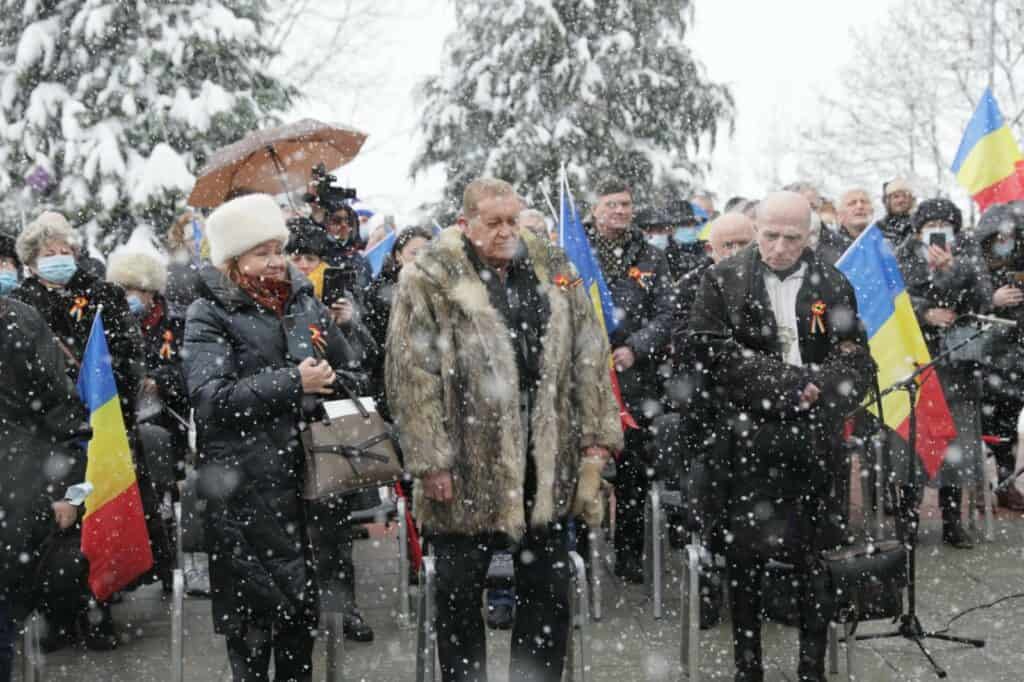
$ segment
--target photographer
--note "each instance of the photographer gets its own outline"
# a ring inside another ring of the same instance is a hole
[[[328,238],[323,257],[329,267],[351,269],[355,274],[355,294],[360,304],[362,293],[372,280],[372,271],[368,263],[361,253],[364,245],[359,239],[360,218],[349,202],[355,199],[355,190],[334,186],[335,176],[326,174],[322,165],[314,170],[314,181],[305,197],[306,201],[312,205],[312,221],[325,230]]]
[[[351,641],[371,642],[375,633],[363,619],[355,601],[352,512],[377,506],[380,500],[375,490],[311,502],[311,536],[319,551],[316,562],[321,594],[329,609],[343,612],[344,633]],[[331,319],[345,337],[351,350],[350,369],[370,373],[380,364],[378,347],[363,324],[355,319],[351,293],[334,291],[332,278],[326,275],[331,272],[322,256],[327,246],[327,234],[308,219],[294,218],[288,222],[290,236],[284,251],[293,265],[311,281],[316,295],[329,309]],[[332,607],[329,603],[333,597],[338,602]],[[344,293],[347,298],[338,298],[339,293]]]
[[[953,203],[945,199],[930,199],[921,203],[913,217],[913,232],[898,249],[897,256],[913,306],[932,357],[952,347],[974,332],[974,326],[960,321],[961,316],[988,312],[993,300],[992,283],[977,241],[962,231],[962,214]],[[973,540],[961,523],[962,483],[970,480],[979,467],[983,457],[980,407],[981,385],[978,364],[981,354],[974,351],[983,343],[979,340],[937,365],[937,371],[958,434],[951,443],[938,476],[940,505],[943,519],[943,541],[953,547],[968,549],[973,548]]]

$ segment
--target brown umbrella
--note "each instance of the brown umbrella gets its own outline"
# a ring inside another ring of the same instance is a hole
[[[304,119],[295,123],[253,132],[242,139],[215,152],[201,171],[189,198],[190,206],[212,208],[222,204],[232,190],[242,188],[273,194],[305,187],[311,180],[313,167],[322,163],[328,169],[337,168],[354,159],[368,135],[355,129],[328,125],[312,119]]]

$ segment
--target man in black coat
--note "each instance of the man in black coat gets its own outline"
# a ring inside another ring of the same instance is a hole
[[[645,241],[643,234],[633,226],[633,206],[631,189],[625,182],[612,178],[598,184],[592,223],[586,225],[589,240],[597,257],[614,302],[618,324],[610,339],[612,355],[625,405],[640,428],[626,430],[626,444],[616,470],[616,574],[632,582],[642,583],[643,511],[648,479],[643,458],[649,438],[648,427],[652,418],[661,412],[661,381],[659,370],[666,361],[672,326],[674,293],[667,261],[663,253]]]
[[[807,582],[815,570],[816,551],[837,545],[842,539],[836,512],[825,507],[836,485],[846,483],[833,466],[845,414],[861,401],[872,381],[874,368],[858,318],[854,290],[840,272],[818,260],[807,247],[812,213],[806,199],[792,192],[771,193],[758,207],[757,244],[711,268],[705,276],[691,318],[691,344],[705,360],[712,400],[722,416],[716,433],[732,442],[729,447],[714,450],[730,459],[717,465],[723,477],[717,496],[724,490],[726,524],[732,539],[727,554],[733,594],[732,619],[738,682],[763,680],[760,640],[763,566],[772,558],[795,565],[795,578],[805,584],[797,592],[808,596],[801,606],[799,679],[808,682],[823,682],[827,619],[818,609]]]

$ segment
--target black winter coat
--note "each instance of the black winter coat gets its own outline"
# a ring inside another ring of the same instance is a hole
[[[301,497],[304,455],[299,438],[300,423],[315,417],[317,401],[304,396],[297,366],[302,359],[313,356],[310,326],[323,333],[326,343],[324,357],[336,368],[347,367],[355,355],[329,318],[326,308],[316,299],[312,286],[295,268],[289,268],[293,291],[282,319],[257,305],[252,298],[214,267],[202,270],[204,293],[189,309],[184,348],[186,377],[196,416],[201,465],[200,491],[208,500],[205,531],[209,552],[215,629],[220,633],[239,634],[246,623],[266,625],[296,620],[312,627],[317,623],[317,590],[311,565],[304,503]]]
[[[913,227],[913,219],[911,214],[896,215],[888,214],[876,223],[891,246],[895,248],[901,244],[914,232]]]
[[[200,296],[201,279],[199,273],[200,268],[190,262],[180,263],[175,262],[168,265],[168,274],[166,294],[166,299],[169,317],[185,320],[189,306]]]
[[[162,401],[186,420],[190,408],[183,370],[181,353],[185,335],[185,319],[172,317],[168,313],[168,304],[164,298],[157,295],[149,315],[140,321],[144,350],[147,376],[155,381],[159,388],[159,396]]]
[[[919,321],[930,351],[933,357],[943,349],[943,338],[950,334],[956,334],[958,326],[945,329],[929,325],[924,314],[931,308],[950,308],[960,315],[971,313],[987,313],[991,307],[993,292],[992,282],[978,243],[972,238],[961,231],[953,248],[954,266],[948,271],[931,271],[923,251],[923,243],[914,235],[906,239],[897,251],[897,257],[913,307]]]
[[[0,422],[0,528],[0,599],[10,602],[19,616],[32,605],[30,592],[42,542],[56,527],[50,502],[62,499],[67,486],[84,480],[86,458],[80,444],[92,438],[84,407],[66,373],[63,353],[53,340],[53,334],[37,311],[17,301],[0,297]]]
[[[63,289],[48,289],[35,277],[26,278],[10,296],[37,309],[59,341],[68,349],[77,366],[81,363],[98,306],[103,306],[102,318],[123,413],[130,432],[134,424],[135,404],[145,371],[144,353],[141,336],[136,318],[130,312],[124,292],[119,286],[99,280],[79,269]],[[80,369],[69,362],[67,367],[68,375],[75,382]]]
[[[632,416],[640,422],[650,407],[649,402],[661,400],[662,394],[660,368],[667,360],[674,313],[674,287],[665,255],[645,241],[640,231],[633,229],[627,235],[622,254],[624,276],[605,276],[617,314],[621,315],[618,328],[610,335],[611,350],[627,345],[633,352],[637,360],[632,367],[618,373],[621,394]],[[588,231],[593,231],[593,226],[587,226]]]
[[[835,230],[822,226],[818,245],[815,252],[819,260],[829,265],[834,266],[854,241],[841,227]]]
[[[669,266],[669,270],[673,281],[677,281],[693,271],[706,268],[711,262],[705,251],[705,242],[701,241],[693,243],[680,244],[672,240],[664,252]]]
[[[753,510],[760,500],[822,500],[830,495],[836,474],[835,465],[844,416],[861,402],[874,383],[874,369],[851,285],[841,273],[806,251],[802,259],[808,268],[796,300],[800,351],[803,367],[785,363],[776,322],[764,282],[764,267],[755,244],[706,271],[691,318],[691,329],[699,334],[692,339],[690,350],[702,358],[708,371],[706,388],[720,418],[715,439],[728,445],[713,450],[730,458],[727,463],[714,462],[719,478],[710,499],[705,500],[711,509],[727,499],[731,518]],[[810,381],[821,389],[821,396],[810,410],[799,408],[799,395]],[[824,306],[824,333],[812,330],[812,306]],[[823,533],[814,541],[830,545],[835,533]]]

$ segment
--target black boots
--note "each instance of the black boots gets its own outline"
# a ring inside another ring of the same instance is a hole
[[[115,629],[109,604],[91,607],[79,617],[80,630],[85,644],[90,650],[105,651],[116,649],[120,643],[120,638]]]
[[[825,667],[825,661],[827,646],[827,629],[820,632],[809,632],[801,629],[799,641],[799,651],[798,678],[799,682],[826,682]]]
[[[953,486],[944,486],[939,488],[939,503],[942,515],[943,525],[942,542],[959,549],[972,549],[974,545],[973,539],[963,526],[961,511],[962,488]]]

